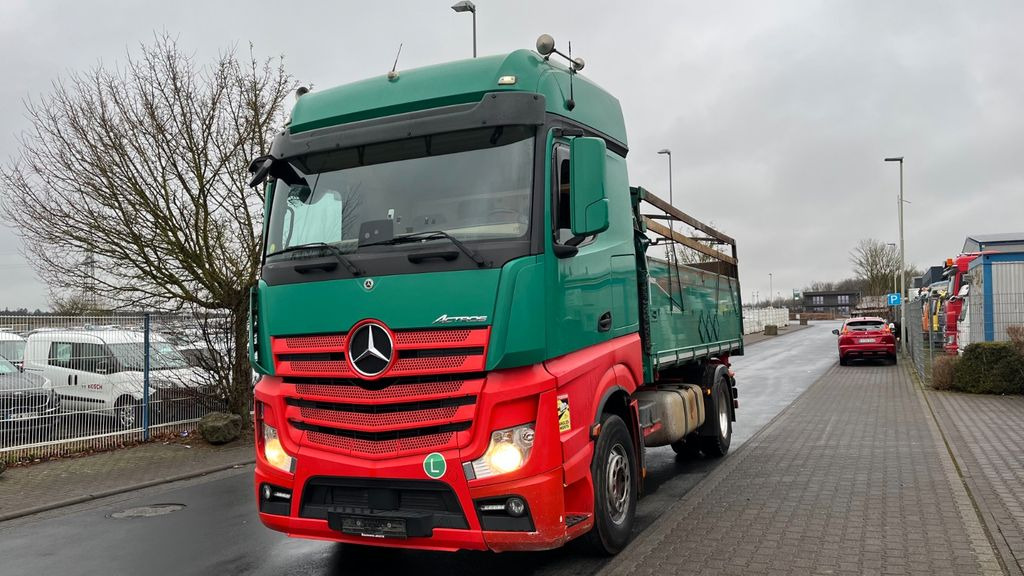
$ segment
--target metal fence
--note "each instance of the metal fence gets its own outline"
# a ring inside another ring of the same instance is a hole
[[[12,462],[115,447],[149,439],[152,435],[175,434],[194,427],[194,423],[209,412],[224,409],[225,363],[230,360],[233,346],[226,318],[211,317],[147,315],[86,317],[38,315],[0,317],[0,460]]]
[[[1009,339],[1007,327],[1024,325],[1024,293],[1004,293],[986,294],[981,290],[972,290],[968,298],[963,316],[965,324],[967,328],[960,344],[961,348],[972,342],[995,341],[1004,341]]]
[[[936,357],[947,353],[944,348],[945,342],[943,310],[941,306],[937,306],[938,301],[930,300],[916,300],[906,302],[906,341],[902,346],[905,356],[909,357],[922,380],[926,383],[931,383],[932,366]]]

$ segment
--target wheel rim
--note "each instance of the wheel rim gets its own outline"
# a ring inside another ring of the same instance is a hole
[[[129,405],[122,405],[118,410],[118,419],[123,428],[132,428],[135,424],[135,417],[133,407]]]
[[[727,434],[729,422],[728,408],[726,405],[727,399],[727,395],[723,392],[720,396],[718,415],[719,419],[720,433],[724,438]]]
[[[621,525],[627,516],[631,491],[631,473],[628,459],[625,448],[620,444],[615,444],[610,451],[606,469],[607,473],[606,480],[606,502],[610,520],[617,525]]]

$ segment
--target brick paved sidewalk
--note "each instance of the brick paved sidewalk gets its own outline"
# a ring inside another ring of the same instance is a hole
[[[251,441],[239,440],[223,446],[212,446],[197,438],[194,444],[152,443],[80,457],[55,460],[22,467],[10,468],[0,476],[0,521],[64,505],[71,504],[163,482],[181,479],[252,462],[254,458],[254,451]]]
[[[860,574],[995,575],[1003,572],[922,394],[901,366],[857,365],[848,367],[835,366],[776,419],[716,469],[607,566],[600,574],[788,575],[793,574]]]
[[[927,395],[943,430],[953,449],[964,476],[997,548],[1011,574],[1024,574],[1024,396],[997,396],[928,391]]]

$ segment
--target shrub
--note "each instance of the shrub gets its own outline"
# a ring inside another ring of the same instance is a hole
[[[1012,393],[1024,393],[1024,357],[1017,350],[1013,342],[981,342],[968,345],[954,370],[954,388],[965,392],[1001,394]]]
[[[931,387],[938,390],[949,390],[954,389],[955,379],[955,371],[960,359],[959,356],[943,355],[935,358],[933,363],[931,379]]]

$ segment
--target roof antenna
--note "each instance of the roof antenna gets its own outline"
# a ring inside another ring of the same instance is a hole
[[[583,58],[571,58],[571,42],[569,42],[569,54],[567,55],[562,53],[555,48],[555,41],[552,36],[543,33],[538,39],[536,44],[537,52],[543,56],[546,62],[552,53],[559,55],[569,61],[570,87],[570,97],[565,103],[568,110],[573,110],[575,106],[572,77],[585,67],[585,63]]]
[[[400,45],[394,61],[393,68],[387,73],[387,77],[389,81],[396,81],[400,74],[396,71],[397,67],[397,63],[402,49],[403,43],[400,43]]]

